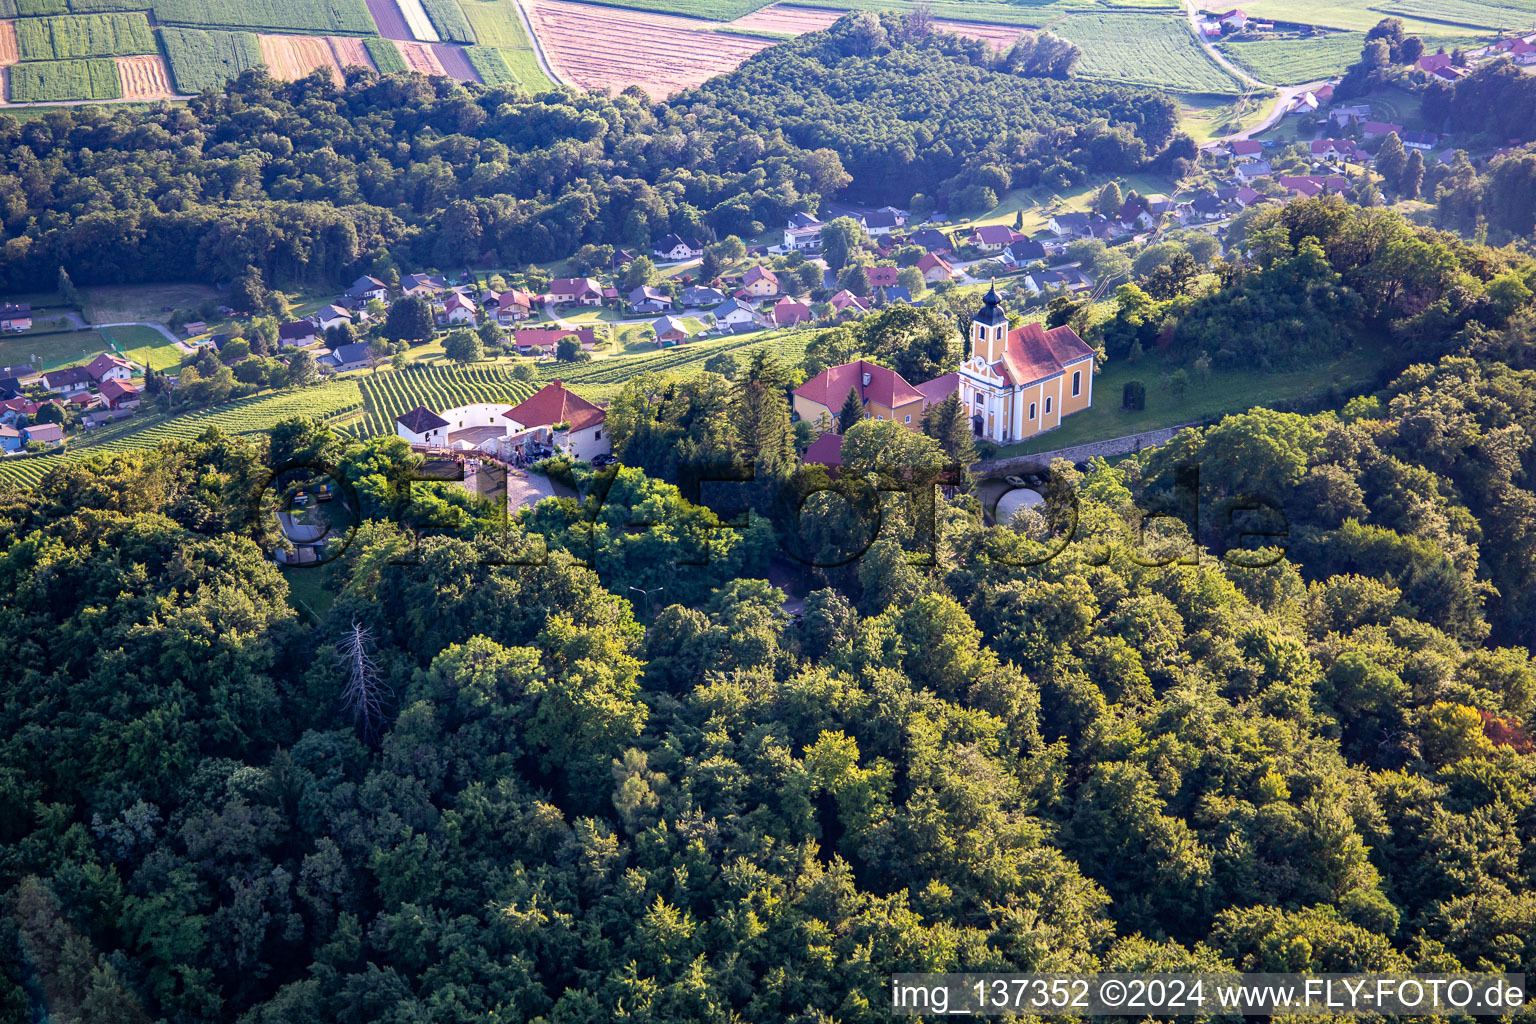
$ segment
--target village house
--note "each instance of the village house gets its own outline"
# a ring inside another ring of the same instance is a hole
[[[1224,31],[1240,32],[1248,25],[1248,17],[1242,9],[1233,9],[1215,16],[1216,21]]]
[[[842,434],[829,430],[818,437],[809,445],[802,460],[803,464],[823,466],[829,471],[829,475],[835,475],[844,463],[841,456]]]
[[[421,297],[430,299],[448,288],[447,280],[440,275],[418,274],[407,274],[401,280],[402,296],[415,297]]]
[[[365,275],[358,278],[347,290],[344,294],[345,298],[354,305],[361,306],[372,300],[386,301],[388,297],[388,287],[384,282],[372,276]]]
[[[778,278],[771,269],[760,266],[753,266],[743,275],[741,291],[750,297],[760,299],[772,297],[778,295],[781,290]]]
[[[726,300],[726,295],[718,288],[703,286],[691,286],[683,291],[683,302],[685,306],[699,307],[716,305]]]
[[[658,347],[669,347],[686,342],[689,336],[687,329],[682,320],[674,316],[668,315],[662,317],[651,323],[651,327],[655,334]]]
[[[866,213],[859,218],[867,234],[872,238],[883,237],[905,226],[907,220],[905,213],[892,207],[884,207],[879,210]]]
[[[1154,219],[1144,199],[1132,198],[1126,198],[1117,216],[1118,221],[1128,230],[1145,230],[1153,227]]]
[[[2,303],[0,307],[0,331],[14,333],[21,333],[31,329],[33,322],[31,307],[29,303]]]
[[[819,248],[821,231],[824,223],[811,214],[797,211],[789,219],[785,228],[783,245],[786,249],[804,251]]]
[[[1065,289],[1074,293],[1090,290],[1093,285],[1092,280],[1076,268],[1070,267],[1059,270],[1045,270],[1026,274],[1022,280],[1023,286],[1033,295],[1038,295],[1048,289]]]
[[[141,398],[140,389],[135,385],[122,380],[111,379],[103,381],[98,391],[107,407],[114,410],[137,408]]]
[[[843,289],[833,295],[829,301],[835,313],[841,317],[859,317],[869,312],[871,307],[868,299],[856,295],[847,289]]]
[[[913,244],[924,248],[927,252],[941,255],[951,252],[953,248],[953,243],[943,232],[931,227],[923,227],[912,233],[909,240]]]
[[[353,323],[353,315],[345,309],[337,305],[331,304],[318,311],[316,315],[316,320],[321,330],[328,330],[343,323],[349,324]]]
[[[24,443],[37,442],[50,445],[57,445],[63,441],[63,431],[62,426],[56,423],[35,423],[20,429],[20,433]]]
[[[102,407],[104,403],[102,399],[98,394],[90,392],[83,392],[71,396],[67,401],[68,406],[82,413],[89,410]]]
[[[1352,187],[1352,183],[1343,176],[1334,175],[1332,176],[1283,176],[1277,179],[1278,184],[1295,194],[1305,198],[1310,198],[1325,192],[1341,194],[1348,193]]]
[[[983,306],[972,322],[971,357],[959,368],[959,393],[976,435],[999,443],[1013,443],[1059,426],[1062,417],[1091,407],[1094,351],[1066,324],[1048,331],[1035,322],[1011,330],[994,286],[983,298]]]
[[[605,413],[603,409],[566,389],[562,382],[557,379],[523,402],[507,411],[504,416],[519,431],[540,427],[553,428],[561,423],[569,426],[563,442],[575,458],[585,460],[611,452],[611,442],[605,435]]]
[[[496,317],[499,323],[504,326],[523,321],[531,317],[535,298],[532,293],[521,289],[508,289],[500,293],[488,292],[482,298],[482,304],[488,313]]]
[[[422,406],[417,407],[396,417],[396,434],[413,445],[433,447],[443,446],[446,440],[448,425],[446,420]]]
[[[987,225],[973,228],[966,238],[968,244],[984,252],[999,252],[1015,241],[1026,237],[1007,225]]]
[[[669,234],[660,240],[652,251],[657,259],[668,261],[679,261],[702,257],[704,244],[695,238],[681,236],[677,234]]]
[[[866,270],[866,276],[871,288],[888,288],[894,286],[898,283],[901,268],[894,266],[868,266]]]
[[[916,265],[927,283],[932,284],[944,281],[952,280],[955,275],[953,268],[940,256],[935,253],[930,252],[921,257]]]
[[[278,342],[280,348],[308,346],[316,341],[316,325],[312,320],[304,319],[279,325],[278,332]]]
[[[1243,164],[1239,164],[1235,170],[1235,175],[1239,181],[1246,183],[1262,178],[1271,176],[1273,172],[1271,165],[1265,161],[1252,161]]]
[[[1087,213],[1073,212],[1057,213],[1047,220],[1047,229],[1058,238],[1084,237],[1091,234],[1092,219]]]
[[[583,351],[589,351],[596,346],[596,329],[588,327],[579,329],[559,328],[521,328],[514,333],[514,346],[520,355],[528,355],[555,354],[560,341],[566,338],[576,338]]]
[[[1413,66],[1418,70],[1430,74],[1441,68],[1450,66],[1452,62],[1451,56],[1442,51],[1420,56]]]
[[[320,360],[321,364],[330,368],[335,372],[341,372],[362,369],[369,364],[371,344],[359,342],[337,346],[331,353]]]
[[[1438,134],[1432,132],[1413,130],[1407,130],[1402,132],[1400,137],[1403,144],[1406,148],[1427,152],[1432,150],[1438,145],[1440,138]]]
[[[665,292],[651,286],[642,286],[630,291],[628,298],[628,302],[633,312],[640,314],[650,314],[663,312],[672,309],[672,302],[670,296]]]
[[[1235,140],[1230,143],[1229,150],[1232,156],[1236,158],[1251,158],[1261,156],[1264,147],[1261,141],[1255,140]]]
[[[555,305],[577,304],[584,306],[600,306],[603,301],[603,287],[596,281],[588,277],[559,279],[553,280],[549,287],[549,302]]]
[[[1310,155],[1317,160],[1365,160],[1365,154],[1360,153],[1353,141],[1345,139],[1319,139],[1309,142]]]
[[[894,370],[862,360],[827,368],[793,391],[793,408],[800,419],[827,429],[835,428],[837,418],[851,389],[857,396],[865,418],[895,421],[920,430],[924,396]]]
[[[125,381],[131,378],[133,371],[133,364],[127,360],[109,353],[99,355],[87,365],[86,370],[93,380],[99,383],[110,380]]]
[[[67,397],[73,394],[89,390],[94,380],[84,366],[72,366],[46,372],[42,378],[43,385],[49,392],[56,392]]]
[[[1366,120],[1360,124],[1363,139],[1368,142],[1384,138],[1389,135],[1395,133],[1401,137],[1404,128],[1399,124]]]
[[[714,312],[716,323],[719,328],[758,327],[768,326],[764,318],[750,305],[739,299],[732,298],[718,307]]]
[[[449,324],[466,324],[472,327],[477,325],[478,319],[478,312],[474,303],[462,293],[455,291],[450,294],[444,303],[442,320]]]
[[[772,309],[770,314],[774,325],[780,327],[785,327],[810,321],[813,317],[809,306],[789,296],[785,296],[778,301]]]
[[[16,428],[6,425],[0,425],[0,449],[9,452],[17,451],[22,447],[21,434]]]

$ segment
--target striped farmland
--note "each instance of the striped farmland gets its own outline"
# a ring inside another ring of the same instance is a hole
[[[432,364],[360,377],[357,382],[362,394],[366,416],[354,432],[361,437],[395,434],[395,417],[418,406],[438,411],[478,402],[506,401],[510,404],[518,403],[534,392],[535,385],[513,379],[504,367],[482,366],[464,368],[442,364]]]

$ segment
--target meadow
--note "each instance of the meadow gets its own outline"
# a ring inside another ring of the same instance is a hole
[[[1476,29],[1506,31],[1530,31],[1536,24],[1536,4],[1526,0],[1507,0],[1503,3],[1488,3],[1477,0],[1389,0],[1379,6],[1383,12],[1428,21],[1447,26],[1463,26]]]
[[[1341,74],[1352,64],[1359,60],[1364,38],[1361,32],[1341,32],[1331,35],[1308,38],[1223,42],[1218,45],[1228,58],[1258,79],[1271,85],[1284,86],[1304,84]]]
[[[99,331],[103,338],[126,358],[142,366],[148,366],[159,371],[169,370],[180,365],[183,355],[182,351],[156,329],[139,326],[103,328]]]
[[[1388,7],[1399,7],[1417,0],[1268,0],[1255,0],[1242,6],[1250,19],[1270,20],[1365,32],[1387,16],[1383,11]],[[1425,6],[1433,9],[1431,16],[1436,20],[1426,21],[1415,18],[1405,18],[1405,29],[1414,34],[1436,33],[1475,34],[1480,31],[1467,26],[1459,30],[1448,26],[1440,12],[1468,0],[1426,0]],[[1227,10],[1231,5],[1219,0],[1203,0],[1199,6],[1215,11]],[[1523,4],[1530,0],[1519,0]]]
[[[510,72],[529,93],[537,93],[554,88],[554,84],[539,65],[530,40],[517,13],[513,0],[462,0],[461,7],[469,21],[480,45],[498,48]]]
[[[9,70],[11,102],[20,103],[53,102],[77,100],[108,100],[121,98],[121,86],[115,61],[109,58],[91,58],[16,64]]]
[[[434,27],[442,40],[470,44],[477,42],[475,34],[457,0],[421,0],[422,5]]]
[[[205,88],[222,88],[228,80],[251,68],[262,66],[262,56],[257,36],[249,32],[214,31],[173,27],[163,27],[161,33],[170,73],[178,91],[188,94],[198,93]]]
[[[407,72],[408,68],[398,49],[391,40],[376,38],[365,38],[363,42],[370,58],[379,72],[383,74]]]
[[[158,52],[153,35],[145,14],[137,12],[54,16],[19,20],[15,23],[20,59],[24,61],[45,61],[74,58],[138,55]]]
[[[1073,14],[1051,25],[1051,30],[1081,47],[1084,55],[1078,67],[1078,77],[1206,95],[1237,95],[1243,93],[1243,86],[1209,57],[1180,19],[1148,13]]]
[[[504,58],[501,51],[493,47],[481,46],[472,46],[465,51],[470,63],[483,82],[488,86],[511,85],[518,85],[518,80]]]

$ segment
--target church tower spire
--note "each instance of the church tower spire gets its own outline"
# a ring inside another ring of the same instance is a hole
[[[990,365],[1000,361],[1006,348],[1008,321],[995,287],[995,278],[982,300],[982,307],[973,320],[971,333],[972,355],[982,355]]]

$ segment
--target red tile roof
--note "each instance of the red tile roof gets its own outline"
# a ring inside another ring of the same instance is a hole
[[[1009,332],[1002,360],[992,366],[1010,385],[1021,386],[1062,373],[1067,364],[1092,356],[1095,352],[1066,324],[1046,332],[1038,323],[1027,323]]]
[[[1231,145],[1231,150],[1234,155],[1256,155],[1261,153],[1263,149],[1262,143],[1256,140],[1236,140]]]
[[[514,331],[515,347],[554,348],[561,339],[568,337],[576,337],[584,345],[595,345],[595,332],[593,328],[572,329],[558,328],[528,328]]]
[[[953,274],[953,268],[944,260],[931,252],[921,257],[916,265],[919,270],[926,275],[931,270],[937,267],[941,268],[948,274]]]
[[[604,410],[566,389],[561,381],[556,380],[520,404],[507,411],[503,416],[526,427],[549,426],[563,422],[569,423],[571,431],[578,431],[601,423],[606,419]]]
[[[744,285],[750,286],[761,280],[766,280],[776,288],[780,285],[773,271],[762,266],[754,265],[745,274],[743,280]]]
[[[1023,236],[1007,225],[988,225],[974,228],[970,236],[981,244],[990,245],[1006,245]]]
[[[133,364],[122,358],[108,353],[103,353],[95,358],[92,362],[87,365],[86,370],[94,380],[101,380],[104,374],[110,371],[115,367],[120,367],[131,372]]]
[[[958,388],[958,373],[950,373],[920,384],[914,387],[924,398],[925,406],[941,403],[951,394],[955,393]]]
[[[922,394],[893,370],[870,362],[861,360],[826,369],[795,390],[796,395],[818,403],[835,412],[840,411],[850,389],[857,391],[861,402],[875,401],[893,410],[922,398]],[[871,379],[868,385],[863,384],[863,376],[867,373]]]
[[[866,268],[866,274],[871,288],[888,287],[898,284],[900,267],[885,267],[873,266]]]
[[[100,385],[99,390],[101,395],[108,400],[114,402],[126,396],[139,394],[139,388],[131,383],[115,380],[107,380]]]
[[[787,325],[809,321],[812,317],[810,307],[786,295],[776,303],[772,310],[772,316],[776,325]]]
[[[841,453],[842,435],[829,432],[821,435],[807,449],[803,462],[830,467],[840,467],[843,463]]]

